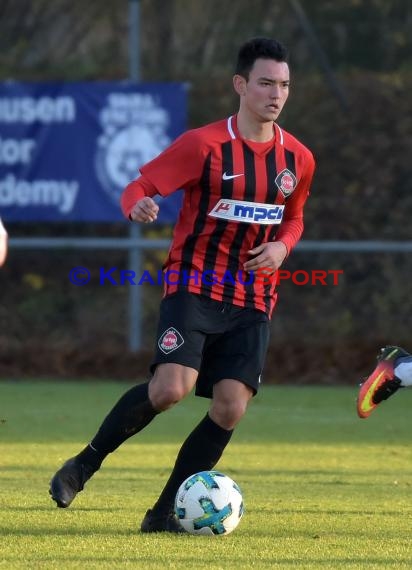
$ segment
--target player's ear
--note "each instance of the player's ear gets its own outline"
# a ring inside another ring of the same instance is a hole
[[[245,95],[246,91],[246,79],[242,76],[237,74],[233,76],[233,85],[236,92],[239,96],[241,96]]]

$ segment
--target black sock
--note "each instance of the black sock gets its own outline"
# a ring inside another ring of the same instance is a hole
[[[96,470],[100,467],[101,463],[107,455],[115,450],[125,441],[148,425],[159,412],[154,409],[148,397],[148,383],[135,386],[124,394],[105,418],[97,433],[90,443],[78,456],[82,461]]]
[[[232,435],[233,430],[225,430],[215,423],[207,414],[194,430],[191,433],[183,444],[176,459],[175,465],[170,477],[153,509],[157,513],[165,513],[170,511],[173,507],[176,494],[181,483],[189,476],[200,471],[209,470],[213,468],[220,458]]]
[[[87,465],[93,472],[97,471],[100,467],[102,462],[107,455],[100,453],[89,444],[75,457],[78,459],[85,465]]]

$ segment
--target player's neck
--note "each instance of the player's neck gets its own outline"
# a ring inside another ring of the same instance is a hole
[[[240,135],[244,139],[256,142],[268,142],[274,138],[274,125],[272,121],[263,123],[261,122],[255,121],[240,111],[237,115],[237,127]]]

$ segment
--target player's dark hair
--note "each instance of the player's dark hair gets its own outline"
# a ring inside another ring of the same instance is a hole
[[[288,53],[286,47],[276,40],[267,38],[257,37],[258,38],[253,38],[243,44],[239,50],[235,71],[235,73],[248,79],[251,70],[254,64],[257,59],[272,59],[281,62],[287,61]]]

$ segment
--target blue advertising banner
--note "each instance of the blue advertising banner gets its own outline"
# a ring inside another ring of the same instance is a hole
[[[124,219],[120,209],[119,198],[125,186],[139,175],[138,168],[156,156],[186,129],[187,111],[186,88],[184,84],[171,83],[163,84],[119,82],[32,83],[6,82],[0,84],[0,216],[6,221],[119,221]],[[161,201],[158,223],[174,223],[181,201],[181,191]]]

